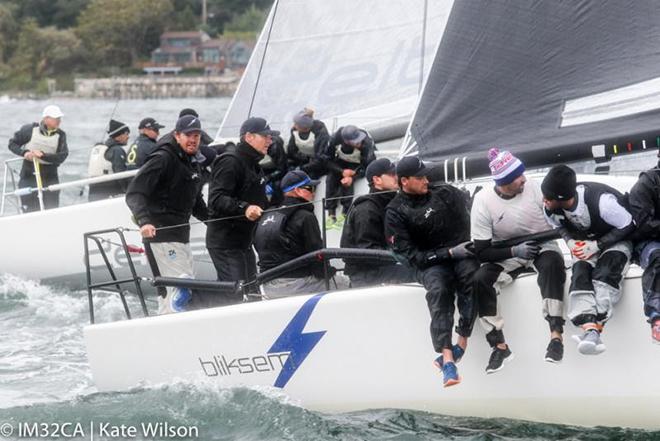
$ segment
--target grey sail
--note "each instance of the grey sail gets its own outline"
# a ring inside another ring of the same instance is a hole
[[[469,0],[455,3],[410,129],[409,142],[403,146],[403,154],[416,149],[423,159],[436,161],[459,157],[475,158],[468,167],[474,175],[487,171],[485,157],[488,148],[494,146],[510,149],[529,162],[540,164],[585,159],[594,153],[608,155],[657,147],[660,143],[660,9],[655,0],[524,1],[490,0]]]
[[[423,0],[389,0],[384,3],[377,0],[352,1],[342,0],[278,0],[274,4],[242,80],[217,134],[218,138],[237,137],[241,122],[250,116],[265,116],[277,130],[286,130],[290,127],[293,115],[306,106],[316,109],[316,117],[325,121],[329,129],[349,123],[371,128],[388,123],[404,122],[404,131],[416,104],[423,80],[430,69],[431,62],[454,0],[433,1]]]

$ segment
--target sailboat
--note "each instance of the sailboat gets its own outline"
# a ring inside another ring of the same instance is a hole
[[[639,268],[631,268],[622,284],[624,293],[604,336],[608,350],[595,358],[579,355],[566,337],[566,355],[560,365],[542,361],[548,337],[535,276],[524,276],[501,291],[500,299],[508,340],[517,358],[496,375],[485,374],[489,350],[482,331],[476,329],[460,366],[463,383],[443,390],[428,335],[429,314],[420,285],[393,285],[313,294],[169,315],[90,325],[83,330],[94,380],[100,390],[123,390],[139,384],[157,384],[178,379],[212,382],[219,385],[275,388],[306,408],[331,412],[378,408],[409,408],[452,415],[511,418],[565,424],[660,428],[656,407],[660,392],[657,380],[660,352],[650,341],[649,328],[643,315]],[[502,0],[438,2],[452,8],[401,152],[437,162],[437,179],[458,180],[483,174],[483,158],[491,145],[510,149],[530,166],[613,155],[654,148],[658,135],[657,72],[660,61],[660,30],[656,27],[660,12],[653,0],[597,0],[577,2],[513,2]],[[599,180],[625,191],[634,183],[636,177],[580,176],[584,180]],[[566,336],[578,330],[567,324]],[[257,104],[250,112],[261,113]]]
[[[273,126],[286,133],[291,124],[293,115],[305,106],[314,105],[318,110],[317,115],[327,121],[330,129],[348,123],[368,127],[377,141],[401,137],[414,109],[415,100],[425,77],[448,16],[447,7],[418,0],[414,2],[391,1],[385,9],[378,1],[351,2],[297,1],[275,1],[217,139],[237,137],[241,122],[252,114],[267,117]],[[0,214],[0,268],[5,272],[46,283],[76,289],[85,288],[83,233],[122,227],[128,243],[139,249],[141,238],[122,197],[24,214],[14,214],[4,209],[18,198],[11,184],[11,176],[6,165]],[[206,253],[204,224],[194,223],[192,227],[191,238],[197,277],[213,279],[215,272]],[[106,235],[101,244],[119,278],[129,277],[130,272],[116,233]],[[90,247],[92,279],[98,280],[108,276],[100,250]],[[59,184],[44,191],[80,186],[102,180],[127,178],[135,171],[109,176]],[[138,275],[148,278],[151,274],[144,255],[132,254]],[[329,14],[339,14],[350,19],[338,24],[328,19]]]

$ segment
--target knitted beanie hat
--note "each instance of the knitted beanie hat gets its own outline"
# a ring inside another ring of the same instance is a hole
[[[488,153],[489,165],[493,178],[498,186],[506,185],[512,182],[524,173],[525,169],[524,165],[517,157],[513,156],[510,152],[505,150],[501,151],[496,147],[490,149]]]

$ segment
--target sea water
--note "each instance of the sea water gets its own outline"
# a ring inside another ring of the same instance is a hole
[[[82,330],[89,320],[86,293],[60,290],[3,273],[0,267],[0,439],[188,439],[211,440],[571,440],[660,440],[660,433],[616,428],[586,428],[497,419],[461,418],[397,409],[382,409],[340,414],[327,414],[306,410],[289,401],[284,394],[261,388],[222,388],[211,384],[175,382],[151,387],[138,387],[123,393],[99,393],[95,389],[85,351]],[[198,111],[204,127],[213,137],[229,101],[225,99],[132,100],[122,101],[65,99],[45,102],[0,100],[0,161],[14,156],[6,148],[8,138],[23,124],[38,120],[45,104],[59,104],[65,114],[61,127],[67,132],[71,154],[60,170],[61,181],[84,178],[90,146],[104,138],[104,131],[110,117],[127,123],[136,137],[138,120],[149,115],[167,127],[162,132],[172,129],[180,108],[191,107]],[[100,295],[95,302],[97,318],[104,322],[123,318],[123,309],[115,295]],[[623,170],[651,167],[655,160],[649,156],[643,160],[619,166]],[[81,198],[77,192],[70,192],[62,197],[69,204]],[[438,375],[438,394],[442,394],[441,379]]]

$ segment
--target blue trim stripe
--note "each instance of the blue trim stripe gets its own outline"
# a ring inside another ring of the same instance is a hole
[[[302,181],[298,183],[292,185],[288,187],[282,189],[283,193],[285,193],[311,182],[311,178],[307,177]]]

